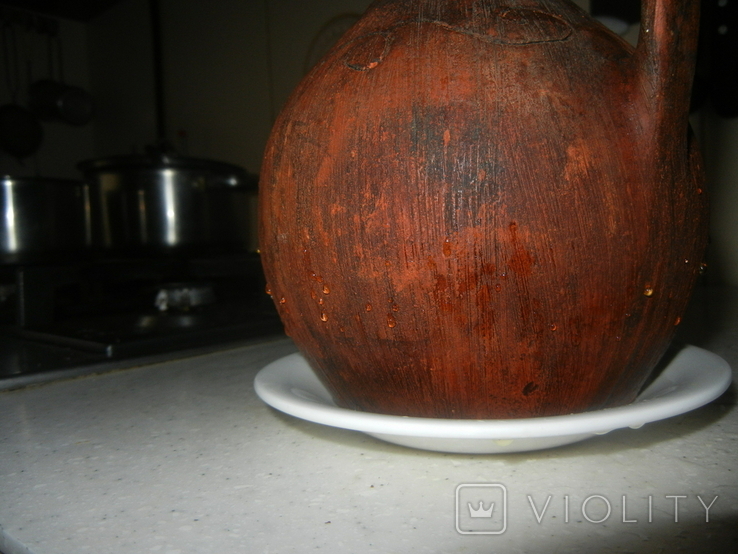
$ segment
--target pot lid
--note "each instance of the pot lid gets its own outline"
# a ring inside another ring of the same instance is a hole
[[[74,186],[78,186],[82,185],[82,181],[63,178],[32,176],[15,176],[7,174],[0,174],[0,182],[4,186],[24,186],[43,185]]]
[[[134,155],[122,155],[82,161],[77,164],[77,168],[85,174],[92,174],[113,171],[150,170],[175,169],[218,174],[232,178],[231,185],[236,186],[256,186],[257,177],[239,166],[225,162],[167,154],[136,154]]]

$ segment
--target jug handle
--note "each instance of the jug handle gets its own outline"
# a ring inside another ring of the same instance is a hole
[[[638,76],[637,81],[640,92],[639,96],[648,112],[648,117],[655,126],[652,131],[663,137],[665,133],[677,133],[666,136],[683,137],[686,141],[692,83],[694,76],[699,28],[699,0],[641,0],[641,27],[634,59]]]

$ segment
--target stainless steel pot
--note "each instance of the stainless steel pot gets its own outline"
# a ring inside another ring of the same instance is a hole
[[[113,157],[82,162],[77,166],[84,174],[90,205],[91,241],[93,248],[128,251],[201,251],[205,252],[247,250],[251,240],[249,207],[250,199],[256,194],[257,178],[238,166],[220,162],[184,157],[161,155],[134,155]]]
[[[33,177],[23,177],[1,176],[0,181],[0,262],[5,263],[25,262],[67,257],[84,251],[86,247],[85,207],[82,182],[70,180],[52,179]]]

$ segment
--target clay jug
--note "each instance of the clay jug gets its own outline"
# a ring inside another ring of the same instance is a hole
[[[706,203],[700,157],[688,126],[688,110],[698,26],[698,0],[643,0],[640,42],[634,49],[567,0],[378,0],[299,84],[273,126],[261,171],[260,242],[268,286],[288,333],[341,407],[384,414],[446,418],[520,418],[575,413],[630,403],[665,351],[684,312],[699,271],[706,242]]]

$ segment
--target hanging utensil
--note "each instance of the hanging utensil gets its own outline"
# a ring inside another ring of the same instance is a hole
[[[57,120],[76,126],[84,125],[90,122],[94,115],[94,103],[91,95],[81,87],[67,85],[64,78],[62,42],[57,30],[53,28],[48,37],[49,78],[36,81],[29,86],[29,106],[36,116],[44,121]],[[54,54],[56,54],[57,61],[56,65],[57,75],[54,75]]]
[[[20,67],[15,28],[7,21],[2,27],[2,41],[7,86],[11,97],[11,103],[0,106],[0,149],[21,160],[37,152],[43,140],[43,129],[36,116],[30,111],[17,103],[17,97],[20,81]]]
[[[33,82],[29,87],[29,104],[33,112],[42,120],[53,120],[57,119],[69,124],[77,126],[85,125],[92,120],[94,111],[91,96],[83,88],[68,85],[48,79]]]

